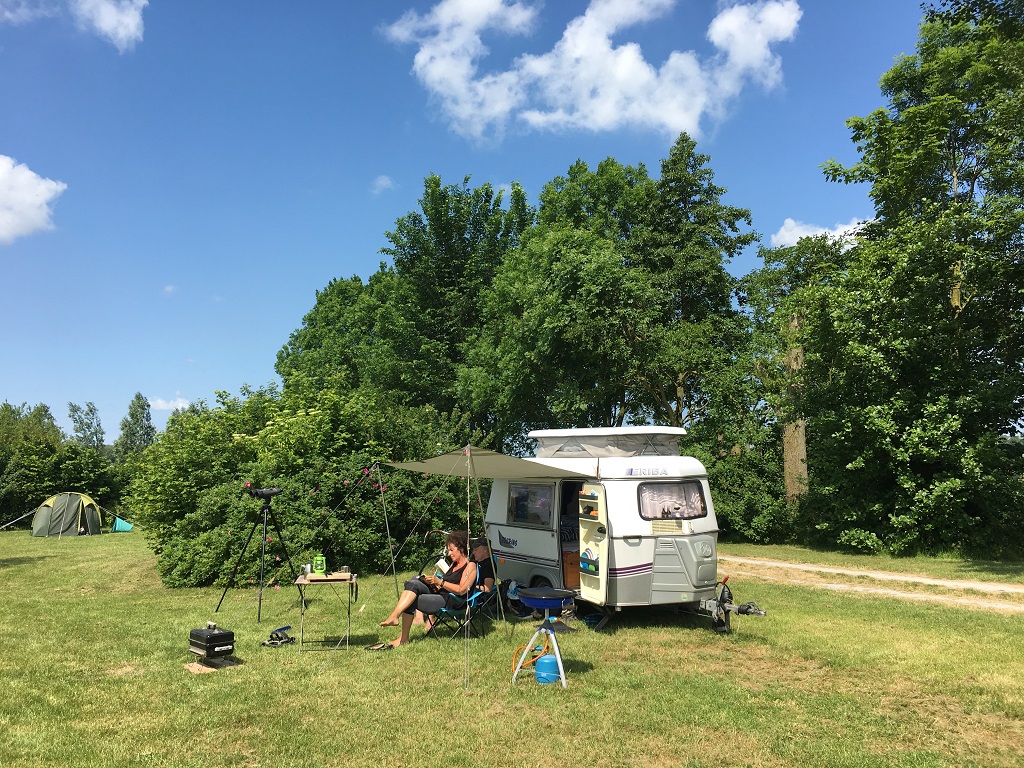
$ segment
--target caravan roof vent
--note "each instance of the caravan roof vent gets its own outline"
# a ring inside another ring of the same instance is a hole
[[[537,430],[529,433],[529,437],[537,440],[536,458],[594,458],[650,456],[680,456],[678,437],[687,433],[684,428],[645,426],[641,427],[619,427],[576,429]]]

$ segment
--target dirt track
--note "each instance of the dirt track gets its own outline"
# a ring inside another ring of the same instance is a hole
[[[889,597],[906,600],[952,604],[975,609],[1024,614],[1024,585],[993,582],[942,580],[913,574],[847,569],[823,566],[719,555],[721,575],[743,575],[765,580],[831,590]],[[894,584],[901,588],[891,588],[873,584],[873,582],[885,582]]]

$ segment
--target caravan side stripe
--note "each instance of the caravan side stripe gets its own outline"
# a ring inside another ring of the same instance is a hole
[[[653,562],[619,568],[611,568],[608,575],[613,578],[620,578],[644,574],[653,572]]]

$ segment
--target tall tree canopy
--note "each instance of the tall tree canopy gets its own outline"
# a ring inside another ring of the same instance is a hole
[[[655,182],[642,166],[624,166],[609,157],[592,170],[581,160],[545,187],[540,197],[539,225],[501,267],[485,303],[485,321],[467,367],[462,372],[463,390],[472,393],[496,420],[501,437],[517,446],[528,426],[594,426],[652,422],[690,427],[709,424],[716,404],[730,400],[721,387],[743,336],[743,319],[731,304],[734,281],[724,268],[729,259],[757,237],[741,229],[750,222],[748,211],[723,204],[724,189],[714,184],[708,156],[697,153],[695,143],[683,133],[674,144]]]
[[[129,405],[127,414],[120,424],[120,434],[113,444],[115,461],[123,462],[140,452],[154,442],[156,432],[152,419],[149,401],[141,392],[137,392]]]
[[[99,450],[104,447],[105,432],[102,426],[98,412],[94,403],[88,402],[83,406],[68,402],[68,409],[69,417],[72,422],[74,439],[83,446]]]
[[[829,539],[860,546],[900,551],[957,547],[980,549],[995,537],[1008,548],[1021,540],[1016,518],[1022,496],[1019,444],[1005,438],[1019,434],[1024,408],[1024,171],[1024,38],[1008,35],[994,18],[963,21],[940,13],[922,26],[916,54],[900,58],[881,82],[890,107],[849,121],[862,159],[848,169],[832,161],[825,168],[830,178],[870,184],[878,218],[848,255],[846,271],[827,294],[823,314],[812,324],[814,355],[808,354],[805,376],[812,445],[812,482],[818,496],[815,525]]]
[[[519,184],[513,184],[505,207],[503,193],[486,184],[471,189],[468,176],[461,185],[443,185],[439,176],[426,177],[419,210],[401,217],[386,235],[391,244],[381,251],[392,259],[391,266],[382,264],[365,286],[359,278],[333,282],[317,296],[317,303],[278,356],[277,368],[287,387],[299,380],[319,386],[329,385],[341,391],[365,387],[388,393],[393,400],[404,405],[429,405],[447,413],[458,405],[455,391],[456,369],[462,362],[467,335],[480,325],[480,297],[508,252],[517,246],[524,231],[532,225],[534,215]]]

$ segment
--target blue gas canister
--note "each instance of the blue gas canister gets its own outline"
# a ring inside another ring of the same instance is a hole
[[[544,684],[560,681],[560,675],[557,660],[554,654],[546,654],[537,659],[535,666],[535,675],[538,682]]]

